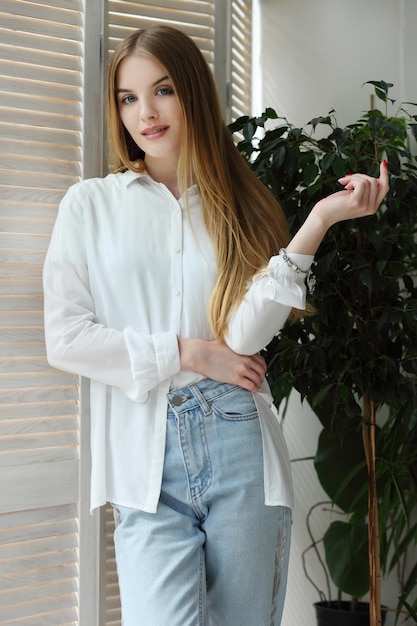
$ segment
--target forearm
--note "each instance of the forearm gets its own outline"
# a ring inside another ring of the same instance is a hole
[[[314,256],[318,249],[329,227],[328,223],[321,217],[316,204],[301,227],[286,247],[286,251],[290,254],[295,253],[305,254]]]

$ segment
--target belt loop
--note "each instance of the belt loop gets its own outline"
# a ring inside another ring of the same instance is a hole
[[[211,412],[211,403],[208,403],[204,397],[202,393],[198,387],[198,383],[194,383],[189,386],[190,391],[191,391],[195,398],[199,403],[205,415],[209,415]]]

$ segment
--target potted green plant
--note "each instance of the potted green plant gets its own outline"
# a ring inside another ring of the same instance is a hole
[[[293,388],[310,404],[323,426],[315,462],[318,476],[332,503],[346,513],[348,518],[331,523],[325,542],[325,560],[332,579],[341,592],[360,597],[370,589],[370,626],[381,624],[380,578],[394,568],[398,568],[401,587],[397,611],[404,610],[417,621],[413,600],[417,581],[417,565],[406,578],[402,565],[408,554],[416,545],[417,527],[412,517],[417,505],[417,258],[417,163],[411,144],[417,136],[417,117],[412,103],[398,105],[388,96],[391,85],[383,81],[370,81],[383,110],[373,107],[352,124],[339,128],[334,112],[314,119],[304,128],[297,128],[268,108],[262,116],[241,118],[229,127],[242,136],[237,146],[255,172],[281,204],[292,232],[296,232],[318,199],[339,189],[338,178],[358,170],[378,177],[379,162],[384,158],[388,159],[390,174],[390,192],[376,216],[340,223],[329,230],[318,251],[308,282],[313,313],[285,327],[266,349],[271,387],[277,405],[287,400]],[[355,587],[358,569],[367,583]]]

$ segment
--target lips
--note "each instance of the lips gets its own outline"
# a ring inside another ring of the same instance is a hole
[[[168,130],[169,126],[165,126],[159,125],[161,126],[155,126],[148,128],[141,132],[142,136],[149,138],[155,138],[162,135],[164,133]]]

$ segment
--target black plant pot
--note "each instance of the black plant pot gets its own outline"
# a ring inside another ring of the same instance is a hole
[[[317,622],[317,626],[370,626],[369,615],[369,604],[361,602],[357,603],[355,611],[350,611],[350,602],[346,601],[339,602],[333,601],[331,602],[323,602],[315,603]],[[382,625],[385,621],[385,611],[382,611]]]

